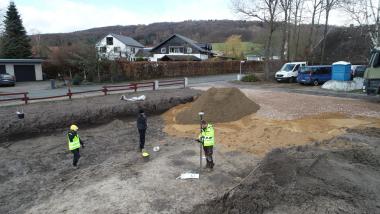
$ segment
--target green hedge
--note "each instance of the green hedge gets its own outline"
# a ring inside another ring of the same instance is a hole
[[[255,82],[260,81],[258,77],[253,74],[250,74],[245,76],[240,80],[243,82]]]

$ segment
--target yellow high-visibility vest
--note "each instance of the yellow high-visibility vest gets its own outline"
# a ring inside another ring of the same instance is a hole
[[[210,124],[208,124],[206,129],[202,129],[202,130],[199,136],[199,140],[202,142],[205,147],[212,146],[214,146],[215,142],[214,133],[214,129],[212,125]]]
[[[78,134],[73,138],[73,142],[72,140],[71,142],[68,136],[68,141],[69,149],[70,151],[80,148],[80,139]]]

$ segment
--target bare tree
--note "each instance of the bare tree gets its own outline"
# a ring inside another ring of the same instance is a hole
[[[3,21],[4,17],[4,12],[0,7],[0,44],[2,41],[2,40],[4,29],[4,25]],[[0,56],[2,55],[2,51],[0,48]],[[0,45],[1,47],[1,44]]]
[[[323,35],[323,39],[321,49],[321,56],[320,63],[322,64],[324,63],[325,53],[326,42],[328,31],[329,16],[331,11],[340,3],[340,0],[324,0],[324,4],[325,20],[324,30]]]
[[[380,11],[380,0],[376,1],[377,0],[344,0],[343,5],[346,11],[351,17],[353,21],[369,33],[371,40],[372,46],[376,47],[380,47],[380,23],[379,19]]]
[[[315,27],[316,17],[318,13],[320,14],[322,8],[323,2],[325,0],[310,0],[311,2],[311,8],[312,6],[311,13],[312,14],[311,21],[310,31],[309,35],[308,40],[307,57],[309,61],[314,48],[313,46],[315,38],[314,37],[315,31]],[[320,19],[320,15],[319,14],[319,17]],[[318,22],[319,24],[319,21]]]
[[[271,50],[273,33],[276,28],[276,23],[278,16],[278,6],[279,0],[231,0],[233,7],[234,11],[238,14],[244,15],[247,19],[257,19],[263,22],[269,26],[268,35],[265,46],[265,66],[264,70],[266,79],[269,79],[270,70],[269,66],[269,62],[272,54]]]
[[[0,10],[0,36],[1,36],[4,29],[4,25],[3,21],[4,17],[4,11],[1,7]]]
[[[296,58],[297,58],[299,46],[300,34],[301,25],[304,6],[305,0],[294,0],[293,4],[294,4],[293,8],[294,22],[294,31],[293,35],[295,36],[295,42],[294,40],[295,47],[294,51],[293,60]]]
[[[289,46],[290,32],[289,28],[290,16],[292,8],[292,4],[293,0],[279,0],[280,9],[282,10],[284,16],[282,26],[282,37],[281,50],[280,57],[282,61],[284,61],[286,56],[287,56],[287,60],[289,60]]]

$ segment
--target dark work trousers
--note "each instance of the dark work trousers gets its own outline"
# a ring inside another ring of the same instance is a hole
[[[80,155],[79,148],[78,148],[74,150],[71,150],[71,151],[73,154],[74,155],[73,160],[73,166],[74,166],[76,167],[80,158]]]
[[[140,150],[144,149],[145,145],[145,139],[146,129],[138,129],[140,138]]]
[[[207,164],[206,165],[207,168],[211,168],[211,170],[214,166],[213,157],[212,158],[213,152],[213,146],[209,146],[205,147],[205,145],[203,148],[205,153],[206,159]]]

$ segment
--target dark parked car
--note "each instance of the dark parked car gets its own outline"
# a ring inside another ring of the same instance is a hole
[[[0,86],[6,85],[7,86],[14,86],[15,84],[15,78],[14,76],[7,73],[2,73],[4,74],[0,74]]]
[[[332,66],[330,65],[319,65],[317,66],[308,66],[302,67],[297,77],[297,82],[301,84],[312,84],[316,86],[322,83],[326,82],[332,78]]]

